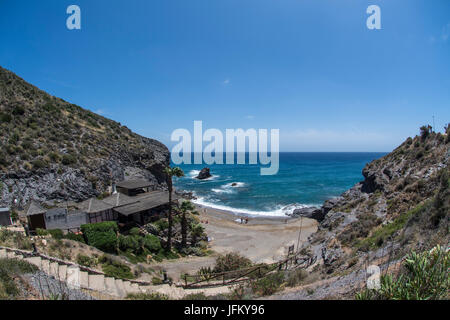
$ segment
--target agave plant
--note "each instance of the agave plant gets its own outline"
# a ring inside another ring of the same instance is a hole
[[[380,278],[381,286],[379,290],[364,290],[356,295],[356,299],[365,300],[388,300],[392,299],[397,300],[426,300],[449,299],[449,293],[450,283],[449,272],[450,252],[441,248],[440,246],[436,246],[431,250],[420,253],[412,252],[404,259],[400,275],[394,278],[392,275],[385,275]]]

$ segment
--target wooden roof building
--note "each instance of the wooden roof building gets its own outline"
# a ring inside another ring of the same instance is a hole
[[[121,207],[115,208],[113,210],[124,216],[128,216],[133,214],[145,212],[152,209],[168,204],[169,195],[168,191],[152,191],[154,192],[147,193],[136,197],[137,202]],[[173,201],[178,200],[177,196],[173,195]]]
[[[127,180],[116,183],[116,187],[117,191],[128,196],[135,196],[142,193],[149,192],[153,184],[149,181],[145,180]]]
[[[0,226],[7,226],[12,224],[12,222],[10,214],[10,208],[0,208]]]
[[[133,198],[121,193],[117,192],[117,193],[111,195],[106,198],[105,197],[102,201],[111,205],[114,207],[119,207],[133,203],[135,203],[138,201],[135,197]]]
[[[26,214],[30,230],[35,230],[38,228],[42,229],[46,229],[45,216],[46,210],[39,205],[36,201],[32,200],[31,200],[27,206],[25,212],[26,210]]]

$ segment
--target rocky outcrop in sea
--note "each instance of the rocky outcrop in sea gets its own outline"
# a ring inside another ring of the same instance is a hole
[[[197,179],[202,180],[207,179],[211,177],[210,169],[208,168],[203,168],[199,173],[196,178]]]

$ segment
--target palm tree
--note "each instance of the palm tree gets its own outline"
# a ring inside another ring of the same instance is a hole
[[[192,240],[193,244],[196,244],[199,237],[203,236],[204,234],[205,229],[204,228],[201,224],[196,223],[192,223],[191,226],[191,232]]]
[[[182,214],[181,224],[182,242],[182,247],[185,247],[187,244],[187,220],[186,215],[187,213],[195,211],[195,208],[193,204],[189,201],[183,201],[181,205],[180,210]]]
[[[168,226],[168,233],[167,250],[171,251],[172,233],[172,201],[173,183],[172,179],[175,175],[175,177],[180,177],[184,176],[184,172],[178,167],[171,168],[169,165],[164,171],[166,175],[166,181],[168,186],[169,196],[169,210],[168,221],[169,225]]]

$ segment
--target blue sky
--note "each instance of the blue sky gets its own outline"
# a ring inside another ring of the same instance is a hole
[[[420,125],[432,122],[433,114],[439,131],[450,118],[450,0],[369,0],[141,0],[123,1],[101,0],[42,0],[36,1],[0,0],[0,65],[10,70],[49,93],[118,121],[140,134],[160,140],[170,146],[170,134],[175,128],[193,129],[193,120],[203,120],[204,128],[279,128],[281,151],[390,151],[407,137],[416,134]],[[71,4],[80,5],[82,17],[82,30],[69,31],[66,27],[66,8]],[[366,25],[366,8],[372,4],[380,5],[382,30],[367,30]]]

